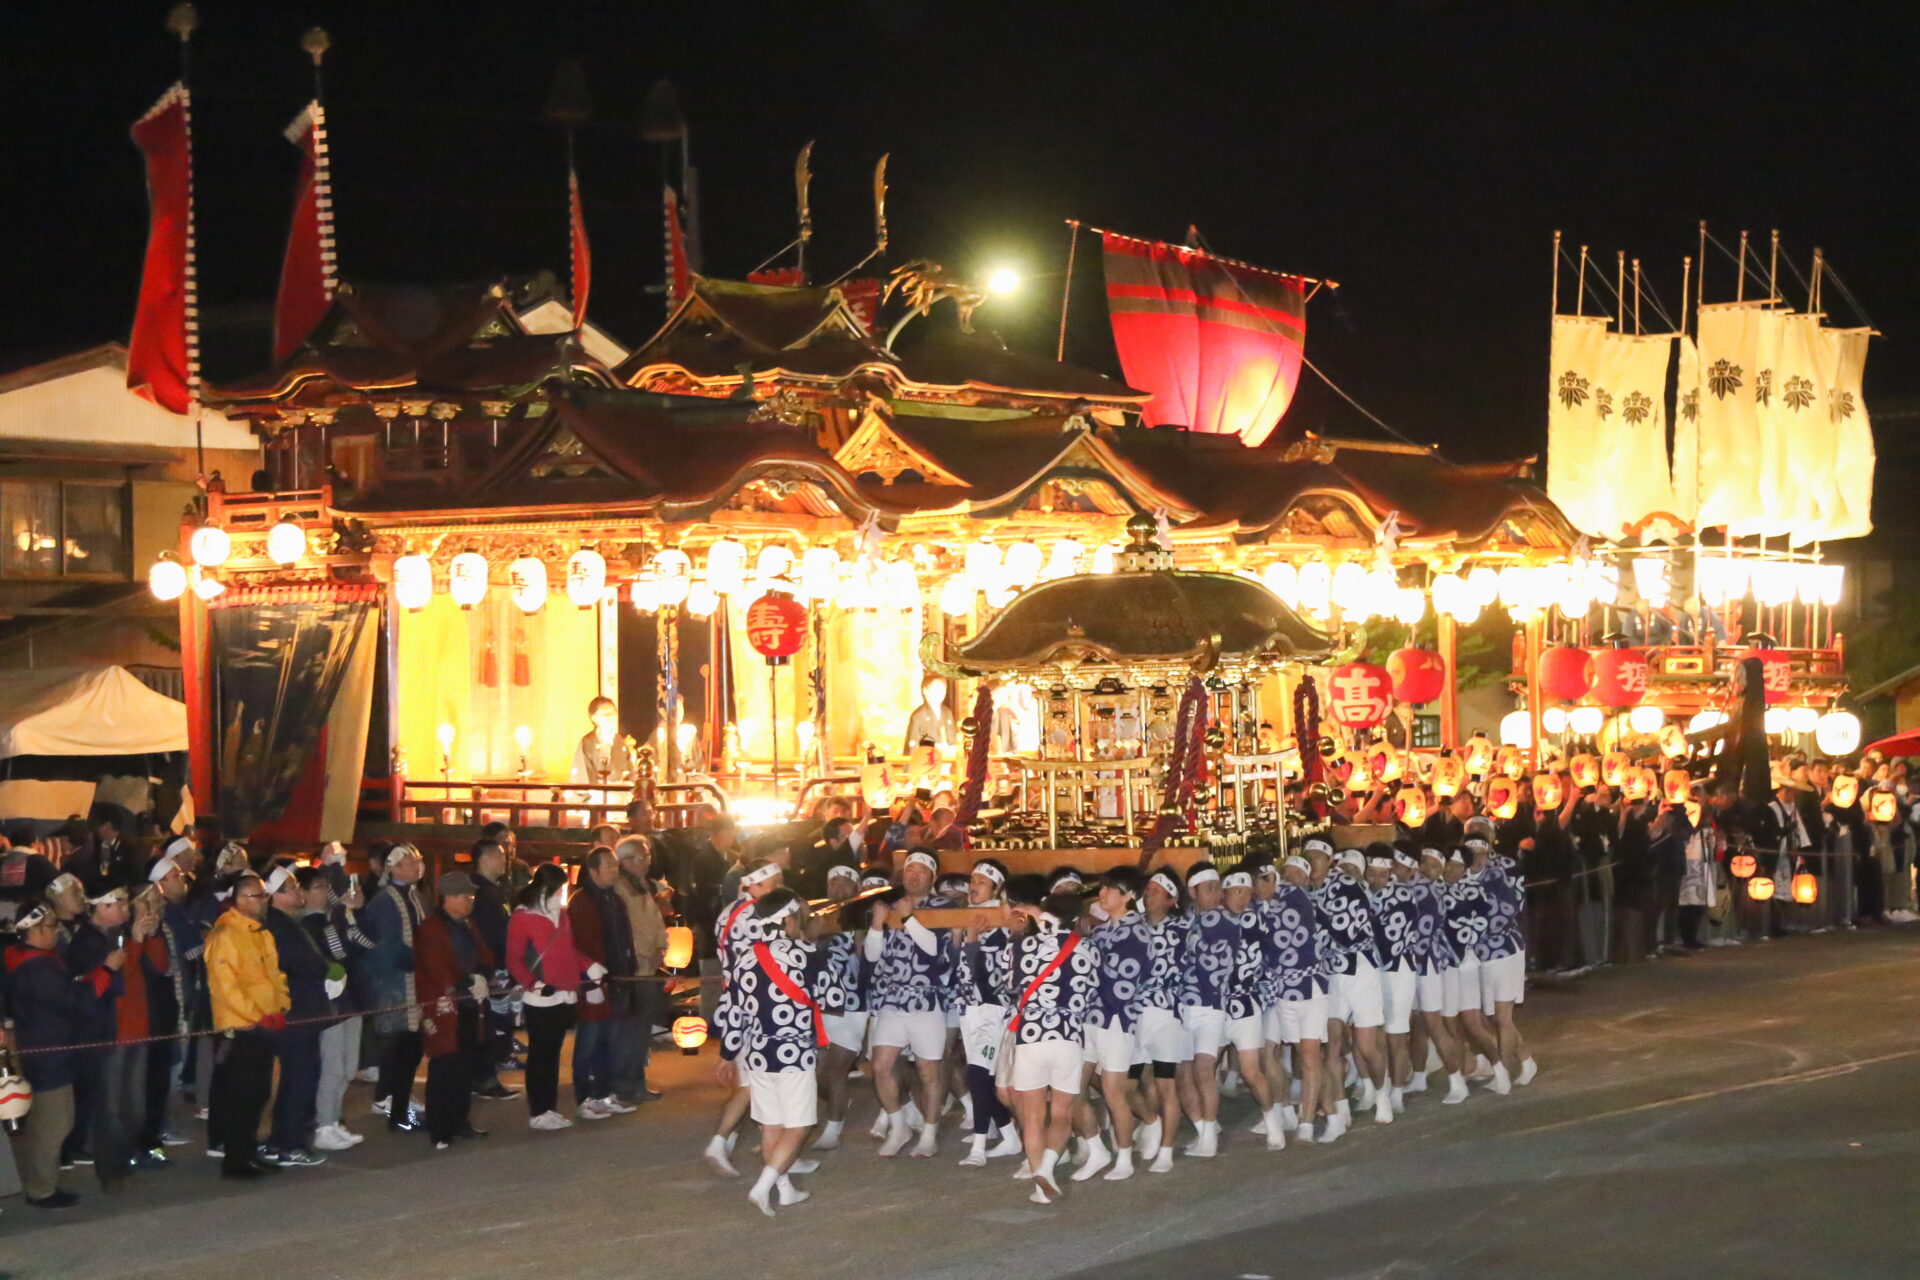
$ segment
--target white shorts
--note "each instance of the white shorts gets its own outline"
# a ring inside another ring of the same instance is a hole
[[[995,1003],[970,1007],[960,1014],[960,1031],[962,1044],[967,1064],[992,1069],[1007,1025],[1007,1015],[1004,1007]]]
[[[1447,1017],[1456,1016],[1458,1009],[1458,992],[1457,969],[1447,969],[1436,973],[1419,975],[1417,979],[1416,998],[1416,1008],[1422,1013],[1437,1013]]]
[[[754,1121],[763,1125],[802,1129],[813,1127],[817,1117],[817,1090],[815,1069],[772,1071],[742,1070],[750,1094],[751,1116]]]
[[[1381,971],[1380,978],[1384,1027],[1389,1034],[1402,1035],[1409,1034],[1417,987],[1417,976],[1408,963],[1403,961],[1396,969]]]
[[[1010,1085],[1013,1091],[1029,1091],[1050,1088],[1057,1092],[1076,1095],[1080,1092],[1083,1068],[1081,1043],[1061,1039],[1019,1044],[1015,1050]]]
[[[1180,1011],[1180,1019],[1191,1036],[1193,1056],[1218,1057],[1225,1035],[1225,1015],[1223,1010],[1202,1006],[1183,1006]]]
[[[1342,1020],[1355,1028],[1380,1027],[1384,1021],[1382,986],[1379,970],[1368,960],[1356,956],[1357,973],[1334,975],[1333,988],[1338,998],[1335,1003],[1345,1015]],[[1330,1016],[1338,1016],[1330,1008]]]
[[[1148,1061],[1174,1064],[1191,1061],[1194,1055],[1193,1036],[1174,1011],[1156,1008],[1144,1009],[1136,1037],[1138,1045]]]
[[[1324,1043],[1327,1037],[1328,1008],[1329,998],[1323,994],[1302,1000],[1282,1000],[1273,1009],[1278,1015],[1283,1044],[1296,1045],[1309,1040]]]
[[[950,1031],[958,1031],[961,1026],[961,1011],[957,1005],[949,1004],[944,1008],[945,1026]]]
[[[872,1017],[872,1046],[910,1049],[915,1059],[936,1062],[944,1057],[947,1031],[944,1012],[939,1010],[911,1012],[895,1009],[880,1009]]]
[[[1083,1062],[1095,1063],[1100,1071],[1123,1074],[1129,1071],[1136,1058],[1136,1042],[1135,1033],[1111,1026],[1101,1026],[1089,1024],[1083,1027]]]
[[[858,1055],[863,1049],[870,1017],[867,1011],[823,1015],[823,1024],[832,1045]]]
[[[1228,1019],[1225,1024],[1225,1033],[1227,1041],[1243,1054],[1258,1054],[1265,1042],[1263,1013],[1257,1012],[1249,1017]]]
[[[1502,1002],[1523,1003],[1525,997],[1526,955],[1521,951],[1499,959],[1481,961],[1479,989],[1482,1013],[1490,1017],[1496,1013],[1496,1004]]]
[[[1274,1045],[1280,1045],[1285,1043],[1282,1017],[1278,1003],[1263,1008],[1263,1036],[1266,1043]]]

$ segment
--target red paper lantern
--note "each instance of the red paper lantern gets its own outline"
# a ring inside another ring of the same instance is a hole
[[[1570,702],[1577,701],[1585,695],[1594,683],[1594,656],[1584,649],[1571,646],[1556,646],[1545,651],[1540,657],[1540,683],[1545,694],[1550,698]]]
[[[1445,660],[1435,651],[1409,647],[1395,651],[1387,660],[1387,670],[1391,678],[1393,697],[1411,704],[1423,704],[1438,698],[1443,690],[1447,674]]]
[[[1739,655],[1739,659],[1756,658],[1761,662],[1765,705],[1774,705],[1785,701],[1789,695],[1791,684],[1791,663],[1789,657],[1782,651],[1771,649],[1748,648]]]
[[[1597,651],[1592,659],[1592,689],[1597,701],[1605,707],[1630,707],[1638,704],[1644,698],[1648,686],[1649,664],[1644,651],[1632,648],[1610,648]]]
[[[1382,723],[1392,709],[1393,680],[1386,669],[1374,664],[1352,663],[1335,668],[1330,678],[1329,709],[1334,720],[1345,727],[1363,729]]]
[[[748,608],[745,619],[745,628],[750,644],[756,652],[769,659],[779,659],[789,657],[798,652],[805,640],[807,617],[807,609],[790,597],[769,592],[755,600]]]

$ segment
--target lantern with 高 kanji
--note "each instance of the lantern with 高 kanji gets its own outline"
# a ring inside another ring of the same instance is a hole
[[[770,591],[756,599],[747,609],[744,625],[750,645],[771,663],[778,663],[798,652],[805,641],[807,610],[791,597]]]
[[[1330,676],[1329,710],[1335,722],[1348,728],[1362,729],[1371,727],[1384,721],[1392,708],[1393,682],[1387,670],[1377,665],[1351,662],[1335,669]]]
[[[1503,776],[1489,780],[1486,791],[1485,803],[1488,812],[1495,818],[1503,821],[1513,818],[1517,812],[1519,789],[1515,780]]]
[[[1818,898],[1818,887],[1816,877],[1809,872],[1801,871],[1793,876],[1791,883],[1791,893],[1794,902],[1803,905],[1813,904]]]
[[[1392,684],[1392,693],[1396,699],[1412,704],[1426,703],[1438,698],[1443,690],[1447,675],[1445,660],[1432,650],[1410,647],[1398,650],[1390,655],[1386,665]]]
[[[1649,663],[1644,652],[1633,648],[1611,648],[1597,651],[1592,658],[1592,691],[1597,701],[1603,706],[1614,708],[1634,706],[1642,700],[1648,688]]]
[[[1587,650],[1571,646],[1556,646],[1541,654],[1539,671],[1541,688],[1548,697],[1569,702],[1576,701],[1585,695],[1594,683],[1594,658]]]
[[[1548,772],[1535,775],[1533,783],[1533,794],[1537,809],[1543,811],[1558,809],[1564,802],[1564,784],[1559,774]]]
[[[1663,792],[1668,803],[1676,805],[1682,804],[1689,798],[1692,781],[1691,775],[1684,769],[1673,769],[1666,772],[1663,782]]]
[[[1402,789],[1399,798],[1400,819],[1408,828],[1417,828],[1425,822],[1429,813],[1429,807],[1424,790],[1417,786]]]
[[[1482,732],[1476,731],[1463,748],[1464,767],[1467,773],[1475,777],[1484,777],[1491,767],[1495,749],[1491,740]]]
[[[1749,648],[1739,654],[1738,659],[1757,658],[1761,664],[1764,698],[1765,704],[1769,706],[1784,702],[1789,696],[1791,685],[1791,663],[1786,653],[1773,649]]]

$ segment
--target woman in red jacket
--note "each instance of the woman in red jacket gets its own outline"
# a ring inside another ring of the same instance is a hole
[[[506,965],[515,983],[523,989],[523,1008],[529,1039],[525,1081],[531,1129],[557,1130],[572,1126],[571,1120],[557,1112],[559,1062],[566,1035],[572,1025],[583,971],[565,913],[568,882],[564,868],[547,862],[537,867],[508,925]]]

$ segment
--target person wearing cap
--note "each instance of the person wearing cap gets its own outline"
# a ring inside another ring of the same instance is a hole
[[[101,1111],[96,1117],[96,1135],[100,1135],[100,1124],[111,1116],[123,1129],[118,1135],[95,1137],[96,1156],[103,1146],[129,1150],[134,1168],[164,1168],[169,1164],[161,1148],[170,1137],[177,1146],[186,1140],[165,1130],[168,1090],[167,1044],[147,1044],[157,1025],[154,1012],[171,1008],[171,993],[167,986],[169,962],[165,941],[159,932],[160,894],[145,890],[134,900],[122,899],[113,936],[122,937],[127,959],[120,972],[125,989],[115,1001],[115,1048],[106,1057]]]
[[[57,946],[63,955],[75,931],[85,920],[88,905],[86,889],[78,876],[64,870],[50,882],[46,890],[46,899],[54,914],[58,936]]]
[[[965,1062],[965,1078],[970,1104],[968,1118],[971,1134],[968,1153],[959,1163],[964,1167],[983,1168],[991,1157],[1018,1154],[1020,1145],[1012,1114],[998,1096],[992,1067],[1005,1031],[1006,1011],[994,979],[1010,937],[1004,925],[969,929],[959,936],[951,990],[953,1006],[958,1012],[961,1044]],[[975,861],[967,885],[968,905],[982,909],[999,908],[1008,873],[1004,864],[993,857]],[[997,1126],[1000,1141],[990,1150],[988,1144]]]
[[[295,873],[303,897],[297,921],[327,963],[322,988],[331,1020],[321,1027],[318,1039],[319,1069],[315,1094],[313,1149],[320,1151],[346,1151],[364,1139],[346,1127],[342,1117],[346,1089],[358,1070],[363,1019],[354,977],[360,958],[374,943],[359,927],[355,913],[361,905],[356,878],[334,878],[332,865],[301,867]]]
[[[636,976],[645,979],[659,975],[667,943],[667,931],[654,884],[650,878],[651,844],[643,835],[621,837],[614,846],[618,870],[613,889],[627,916],[634,949]],[[615,1048],[612,1094],[629,1102],[644,1103],[662,1095],[648,1083],[647,1074],[653,1030],[662,1019],[659,1014],[663,992],[658,981],[643,981],[631,984],[634,1013],[618,1021],[619,1033]]]
[[[374,1112],[385,1116],[390,1130],[410,1133],[420,1127],[421,1110],[412,1101],[412,1086],[422,1055],[420,1014],[415,973],[415,938],[426,913],[417,885],[425,872],[425,861],[415,847],[401,842],[388,849],[383,859],[385,880],[361,915],[361,926],[375,944],[362,961],[373,1011],[368,1026],[378,1045],[378,1079]]]
[[[870,999],[874,1014],[871,1027],[871,1057],[876,1087],[889,1131],[878,1152],[883,1158],[897,1155],[914,1137],[896,1072],[904,1050],[912,1050],[919,1082],[921,1126],[913,1155],[930,1158],[936,1151],[938,1121],[946,1092],[944,1066],[947,1044],[945,975],[951,958],[949,938],[927,928],[913,914],[922,907],[935,908],[950,905],[932,893],[939,860],[930,850],[916,849],[908,854],[901,869],[903,896],[892,904],[876,900],[863,948],[872,972]]]
[[[792,1174],[814,1171],[815,1162],[798,1160],[801,1147],[817,1118],[816,1054],[826,1041],[822,992],[815,991],[824,972],[815,965],[816,949],[804,936],[805,902],[791,890],[779,887],[754,900],[750,920],[738,926],[749,941],[735,953],[735,971],[723,999],[727,1007],[721,1079],[747,1089],[753,1118],[762,1127],[763,1168],[747,1197],[765,1215],[773,1218],[775,1202],[785,1208],[805,1201],[810,1195],[793,1184]]]
[[[481,1049],[480,1010],[488,994],[488,975],[495,968],[495,958],[471,920],[477,889],[470,874],[459,870],[443,873],[436,882],[438,905],[419,927],[416,944],[416,981],[421,1010],[422,1045],[429,1064],[426,1091],[426,1128],[435,1150],[446,1151],[455,1138],[479,1138],[487,1135],[471,1123],[475,1058]]]
[[[1082,1089],[1082,1025],[1095,1005],[1098,962],[1074,928],[1084,903],[1077,894],[1044,892],[1045,881],[1033,876],[1015,876],[1008,881],[1007,898],[1020,926],[1006,952],[998,985],[1010,1013],[1012,1064],[995,1063],[1011,1093],[1033,1186],[1029,1199],[1038,1205],[1058,1202],[1062,1193],[1055,1170],[1071,1130],[1072,1108]]]
[[[333,963],[300,920],[307,902],[294,865],[281,861],[270,868],[264,878],[270,904],[263,921],[271,937],[290,1002],[287,1025],[273,1038],[280,1079],[272,1105],[269,1138],[260,1152],[262,1160],[285,1167],[311,1167],[325,1162],[326,1157],[313,1150],[317,1120],[317,1099],[321,1070],[321,1026],[333,1013],[325,985]]]
[[[710,1025],[721,1032],[725,1044],[725,1020],[732,1008],[724,1002],[734,974],[748,956],[756,934],[752,926],[752,904],[784,885],[784,864],[772,858],[757,855],[744,861],[737,879],[738,897],[715,920],[714,931],[723,966],[718,976],[718,1002]],[[746,1118],[751,1102],[749,1090],[741,1083],[731,1092],[720,1113],[715,1131],[703,1153],[709,1165],[724,1176],[739,1176],[729,1159],[741,1122]]]
[[[1468,871],[1482,882],[1490,908],[1487,928],[1475,944],[1480,964],[1480,1009],[1483,1016],[1492,1020],[1499,1047],[1499,1062],[1495,1069],[1494,1091],[1504,1093],[1503,1080],[1519,1085],[1530,1084],[1538,1070],[1517,1027],[1516,1006],[1525,1000],[1526,942],[1520,919],[1526,905],[1526,887],[1518,873],[1499,861],[1484,841],[1470,839],[1466,846],[1472,858]]]
[[[1376,1123],[1392,1123],[1393,1113],[1380,1031],[1384,1022],[1380,941],[1363,884],[1367,859],[1359,850],[1342,850],[1322,887],[1320,906],[1338,959],[1332,987],[1334,998],[1330,1006],[1330,1036],[1336,1062],[1346,1049],[1349,1035],[1359,1079],[1359,1092],[1354,1104],[1358,1109],[1374,1106]]]
[[[613,887],[620,871],[612,848],[597,845],[586,855],[567,908],[575,948],[585,969],[584,1001],[578,1006],[572,1065],[577,1114],[581,1119],[600,1120],[637,1109],[614,1095],[615,1054],[625,1023],[637,1018],[635,982],[637,959],[627,911]]]
[[[820,1078],[825,1093],[826,1115],[814,1147],[820,1150],[838,1149],[850,1103],[849,1075],[864,1045],[868,1022],[866,987],[867,972],[862,953],[859,922],[843,912],[837,921],[838,931],[826,934],[817,943],[823,954],[823,963],[841,994],[841,1007],[823,1014],[829,1042],[821,1051]],[[827,869],[824,878],[827,899],[846,903],[864,888],[858,868],[838,862]],[[880,876],[877,887],[884,887],[890,882]]]
[[[61,1047],[84,1042],[125,961],[125,952],[110,952],[94,970],[76,974],[56,949],[57,919],[48,903],[29,906],[15,921],[17,941],[4,952],[5,989],[23,1073],[34,1092],[32,1118],[18,1147],[21,1172],[27,1204],[48,1209],[71,1207],[78,1197],[58,1187],[62,1146],[74,1124],[73,1084],[76,1061],[82,1053]]]
[[[246,871],[234,880],[228,906],[209,933],[206,956],[214,1025],[223,1040],[217,1048],[213,1094],[217,1107],[210,1128],[210,1149],[221,1152],[223,1177],[251,1180],[279,1167],[257,1158],[257,1131],[271,1092],[275,1035],[284,1029],[291,1002],[273,938],[264,925],[269,894],[260,876]]]
[[[1193,1041],[1178,1013],[1184,976],[1186,930],[1179,876],[1173,869],[1164,866],[1152,872],[1141,895],[1150,951],[1136,1040],[1142,1060],[1129,1069],[1140,1081],[1147,1121],[1136,1128],[1135,1153],[1151,1172],[1171,1172],[1174,1145],[1183,1115],[1182,1094],[1192,1094]]]
[[[1404,1091],[1412,1081],[1412,1031],[1419,978],[1428,962],[1422,928],[1431,926],[1431,919],[1422,914],[1410,877],[1417,860],[1386,843],[1370,844],[1364,882],[1379,941],[1381,955],[1380,980],[1388,1063],[1388,1097],[1396,1115],[1404,1110]]]
[[[1241,933],[1238,922],[1223,909],[1222,877],[1210,862],[1200,862],[1189,870],[1186,881],[1192,903],[1182,952],[1186,963],[1181,996],[1181,1019],[1192,1039],[1195,1095],[1189,1111],[1197,1136],[1183,1151],[1188,1156],[1205,1158],[1217,1156],[1220,1136],[1217,1063],[1226,1037],[1226,997]]]
[[[160,932],[170,956],[171,1017],[155,1023],[160,1030],[170,1033],[208,1032],[212,1025],[204,962],[205,939],[215,916],[206,910],[212,896],[194,874],[202,859],[190,836],[181,835],[169,842],[149,874],[164,900],[160,918]],[[203,1034],[166,1046],[171,1055],[170,1073],[177,1088],[194,1095],[198,1107],[207,1107],[211,1085],[213,1038]]]
[[[117,1048],[85,1052],[76,1058],[73,1072],[75,1123],[62,1151],[62,1164],[93,1164],[103,1188],[116,1187],[130,1170],[138,1121],[131,1115],[135,1105],[126,1098],[128,1055]],[[85,901],[85,913],[71,924],[64,952],[68,964],[75,973],[99,971],[106,956],[122,949],[122,937],[128,918],[126,891],[100,880]],[[108,992],[93,1008],[81,1039],[88,1043],[115,1042],[119,1007],[128,990],[124,963],[113,970]]]

